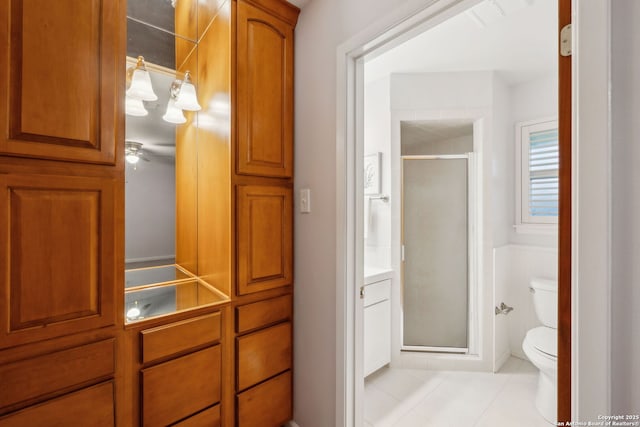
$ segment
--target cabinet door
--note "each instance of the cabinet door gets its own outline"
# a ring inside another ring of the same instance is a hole
[[[238,186],[237,197],[237,229],[238,251],[237,257],[238,267],[238,293],[242,295],[292,284],[292,192],[290,188],[271,186]]]
[[[124,84],[119,76],[123,75],[124,57],[121,53],[123,0],[3,0],[0,4],[0,43],[3,47],[0,51],[0,153],[19,156],[107,164],[115,164],[115,142],[122,127],[118,120]]]
[[[115,181],[107,178],[0,174],[0,273],[3,277],[0,287],[0,348],[7,347],[111,325],[115,323],[115,252],[116,219],[115,214]]]
[[[237,173],[277,177],[292,177],[293,170],[293,27],[286,23],[259,9],[240,1],[237,8],[237,114],[238,120]]]

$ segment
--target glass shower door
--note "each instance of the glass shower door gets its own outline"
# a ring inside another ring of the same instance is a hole
[[[469,155],[451,155],[447,156],[402,156],[402,163],[403,307],[403,350],[466,352],[468,347],[469,243],[469,174]]]

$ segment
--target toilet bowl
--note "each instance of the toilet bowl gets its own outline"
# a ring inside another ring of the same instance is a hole
[[[536,314],[543,326],[534,327],[528,331],[522,344],[523,351],[532,364],[539,370],[538,383],[535,405],[540,414],[551,424],[556,425],[557,394],[557,282],[545,279],[533,279],[530,285]]]

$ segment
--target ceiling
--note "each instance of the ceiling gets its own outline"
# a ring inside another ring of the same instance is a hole
[[[405,73],[495,70],[509,86],[547,75],[557,68],[557,2],[550,0],[484,0],[472,8],[401,44],[366,62],[365,77],[367,83],[385,77],[392,73]]]

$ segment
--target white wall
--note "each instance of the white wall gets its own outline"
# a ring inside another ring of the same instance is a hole
[[[640,227],[637,223],[640,219],[640,122],[640,29],[637,24],[640,19],[640,3],[636,0],[614,0],[612,4],[613,29],[612,70],[612,104],[613,186],[612,217],[613,226],[612,243],[612,316],[612,358],[611,398],[613,414],[640,414],[640,261]]]
[[[513,245],[509,244],[495,249],[496,277],[495,282],[496,289],[506,289],[503,293],[505,303],[515,309],[505,317],[507,330],[506,336],[508,343],[508,348],[511,354],[526,360],[522,347],[522,343],[528,330],[541,324],[538,320],[534,310],[533,301],[529,288],[531,278],[557,279],[557,249],[534,246]]]
[[[551,71],[548,75],[509,87],[511,122],[509,129],[509,142],[508,148],[511,161],[509,162],[510,172],[514,177],[508,191],[512,198],[508,207],[511,224],[515,222],[515,201],[514,197],[515,187],[515,127],[516,123],[542,118],[557,116],[558,84],[557,73]],[[550,235],[538,234],[526,234],[516,232],[514,228],[510,226],[508,238],[509,242],[518,244],[551,247],[557,247],[557,234]]]
[[[369,218],[365,218],[365,223],[369,221],[368,231],[364,243],[364,267],[385,268],[390,268],[391,262],[391,204],[399,202],[399,195],[391,194],[391,146],[390,87],[389,78],[383,78],[365,85],[364,136],[364,155],[381,152],[381,193],[390,196],[390,202],[375,199],[370,201],[370,207]]]
[[[125,205],[125,259],[129,262],[133,260],[143,260],[147,258],[171,258],[175,256],[175,165],[166,158],[150,156],[148,162],[140,159],[135,169],[131,164],[126,164]]]

